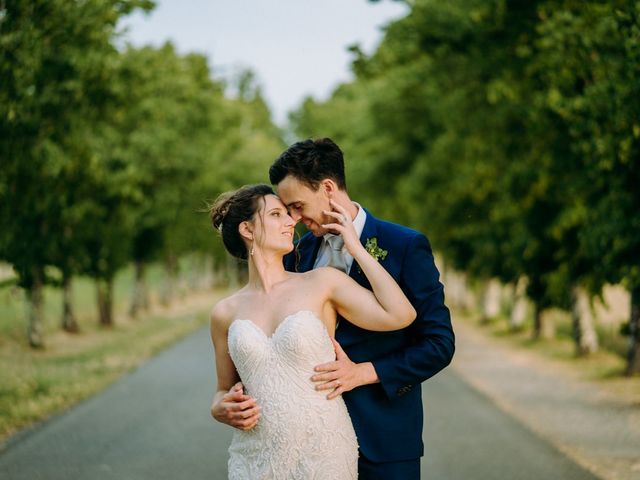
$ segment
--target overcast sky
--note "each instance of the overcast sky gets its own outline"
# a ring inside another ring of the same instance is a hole
[[[358,42],[366,53],[372,53],[382,37],[381,27],[407,13],[407,8],[404,4],[388,0],[375,3],[359,0],[160,0],[151,15],[134,14],[123,23],[130,30],[125,38],[136,46],[147,44],[159,45],[170,39],[182,53],[195,51],[207,55],[215,76],[231,76],[242,67],[250,67],[256,74],[276,122],[282,125],[286,122],[287,112],[297,107],[306,94],[321,99],[326,98],[336,85],[351,78],[350,65],[351,56],[347,50],[348,46]]]

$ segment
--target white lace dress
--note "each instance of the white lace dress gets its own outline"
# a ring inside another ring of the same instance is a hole
[[[249,431],[236,430],[229,450],[230,456],[228,466],[230,480],[282,480],[286,479],[329,480],[356,479],[358,451],[355,433],[345,405],[341,397],[331,400],[326,399],[327,392],[316,392],[311,378],[314,366],[336,359],[334,349],[323,323],[312,311],[300,311],[285,318],[270,338],[250,320],[234,320],[229,329],[228,338],[229,352],[248,394],[256,398],[263,411],[256,427]]]

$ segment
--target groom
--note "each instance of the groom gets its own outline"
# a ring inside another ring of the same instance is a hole
[[[417,231],[381,220],[350,199],[346,186],[342,151],[331,139],[297,141],[272,164],[269,172],[271,183],[277,185],[278,193],[295,221],[302,221],[309,231],[298,243],[296,251],[284,259],[287,270],[301,272],[327,265],[342,269],[361,285],[370,289],[370,285],[349,254],[334,246],[335,236],[321,226],[333,220],[322,211],[331,210],[329,199],[333,199],[348,211],[363,244],[396,280],[417,311],[417,318],[408,328],[394,332],[374,332],[360,329],[341,317],[336,332],[336,361],[317,366],[313,377],[317,390],[328,390],[330,399],[342,393],[354,426],[360,446],[359,479],[420,479],[420,458],[423,454],[422,430],[423,412],[420,384],[450,364],[454,351],[454,335],[439,276],[427,238]]]

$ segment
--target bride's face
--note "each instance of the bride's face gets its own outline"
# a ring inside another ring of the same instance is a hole
[[[295,224],[294,220],[289,215],[286,208],[280,199],[274,195],[266,195],[263,199],[263,205],[256,213],[254,217],[255,233],[255,247],[262,249],[265,251],[272,250],[285,254],[290,252],[293,248],[293,235]]]

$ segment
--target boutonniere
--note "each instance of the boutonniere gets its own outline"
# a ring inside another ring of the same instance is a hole
[[[387,257],[388,251],[381,248],[378,245],[377,237],[373,237],[366,240],[365,248],[368,253],[379,262],[383,261]]]
[[[365,250],[375,259],[379,262],[383,261],[387,257],[388,251],[383,249],[379,247],[377,241],[377,237],[371,237],[366,240],[365,246]],[[362,271],[358,265],[358,272],[362,274]]]

